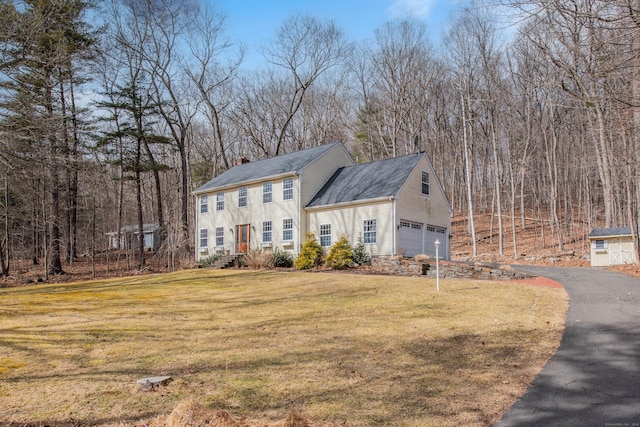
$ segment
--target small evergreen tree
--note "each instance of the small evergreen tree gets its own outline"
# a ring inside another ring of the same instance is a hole
[[[272,254],[273,262],[273,266],[279,268],[291,268],[293,265],[293,257],[290,252],[276,248]]]
[[[334,269],[342,270],[354,266],[353,255],[353,250],[347,238],[343,236],[332,246],[325,261],[326,265]]]
[[[295,263],[296,269],[301,270],[311,269],[320,265],[321,264],[323,251],[322,246],[318,242],[316,238],[312,233],[308,233],[306,242],[302,246],[300,253]]]
[[[371,264],[371,258],[363,241],[362,237],[359,237],[357,245],[353,248],[353,262],[357,265],[367,265]]]

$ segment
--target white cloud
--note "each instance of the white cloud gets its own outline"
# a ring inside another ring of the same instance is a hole
[[[413,18],[422,19],[428,17],[434,5],[437,0],[391,0],[388,10],[392,18]]]

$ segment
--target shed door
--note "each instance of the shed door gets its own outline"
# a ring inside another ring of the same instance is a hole
[[[399,243],[399,254],[409,257],[413,257],[418,254],[423,253],[422,249],[423,247],[423,224],[413,222],[404,220],[400,220]]]
[[[447,259],[448,250],[447,245],[448,245],[447,230],[446,228],[432,225],[426,225],[425,253],[434,258],[436,254],[435,243],[437,239],[440,243],[438,254],[440,259]]]
[[[609,259],[609,265],[627,264],[634,263],[633,249],[633,245],[625,245],[624,239],[610,239],[608,243]]]

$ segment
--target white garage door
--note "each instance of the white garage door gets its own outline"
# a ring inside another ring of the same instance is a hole
[[[439,254],[440,259],[445,259],[448,252],[447,247],[448,242],[447,235],[447,229],[445,228],[432,225],[426,225],[426,238],[425,247],[426,245],[425,253],[429,255],[434,258],[436,254],[435,245],[436,240],[440,241]]]
[[[400,220],[399,245],[399,253],[408,257],[412,257],[418,254],[423,253],[422,249],[423,239],[423,226],[422,224],[404,220]]]

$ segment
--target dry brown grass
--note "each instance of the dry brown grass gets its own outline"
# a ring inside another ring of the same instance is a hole
[[[564,322],[566,295],[562,289],[477,281],[442,281],[439,294],[432,279],[343,274],[192,270],[177,273],[89,282],[0,289],[0,425],[178,425],[217,425],[216,417],[250,426],[283,425],[308,425],[485,426],[497,420],[526,388],[558,345]],[[135,380],[154,375],[171,375],[173,382],[152,392],[139,392]]]

